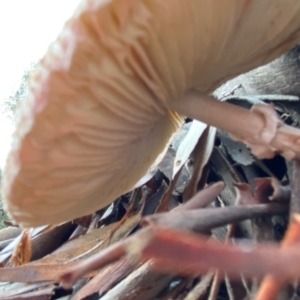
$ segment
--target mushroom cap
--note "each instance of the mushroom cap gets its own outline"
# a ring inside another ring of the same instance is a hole
[[[91,213],[109,204],[122,194],[131,190],[134,185],[146,172],[164,150],[169,140],[182,124],[182,117],[168,109],[170,102],[182,99],[184,94],[192,88],[198,88],[204,93],[210,93],[219,85],[230,78],[270,61],[293,46],[299,38],[300,18],[300,0],[294,0],[120,0],[84,0],[66,24],[58,38],[49,48],[32,81],[29,93],[20,106],[14,139],[5,169],[3,183],[3,196],[5,207],[16,221],[25,228],[52,223],[58,223]]]

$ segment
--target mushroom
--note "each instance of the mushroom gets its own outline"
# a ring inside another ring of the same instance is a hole
[[[280,123],[269,106],[255,108],[249,112],[218,101],[209,96],[214,89],[229,79],[272,60],[295,45],[300,35],[300,0],[294,0],[128,0],[84,0],[67,23],[40,63],[39,68],[33,79],[28,96],[21,102],[14,139],[5,170],[3,184],[3,197],[5,206],[14,220],[24,227],[30,227],[66,221],[95,211],[114,201],[117,197],[131,190],[163,151],[174,133],[180,128],[184,116],[199,118],[210,124],[231,131],[238,139],[246,141],[262,157],[278,151],[289,157],[300,154],[300,147],[293,146],[293,153],[286,151],[286,146],[300,138],[300,132]],[[236,119],[247,123],[237,125]],[[285,138],[283,145],[278,137]]]

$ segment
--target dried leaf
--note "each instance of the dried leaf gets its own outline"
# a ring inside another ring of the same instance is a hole
[[[77,225],[71,222],[67,222],[56,227],[39,234],[32,239],[32,256],[31,261],[36,260],[42,258],[51,253],[60,247],[64,243],[68,240],[71,235],[76,227],[78,227]]]
[[[300,160],[296,160],[293,164],[293,179],[292,186],[291,205],[291,214],[294,213],[300,213],[300,185],[298,184],[300,180]]]
[[[155,272],[152,267],[153,262],[149,261],[141,266],[113,288],[107,292],[107,294],[102,297],[101,300],[128,300],[135,299],[152,300],[158,294],[172,281],[173,277],[172,275],[167,275]]]
[[[14,282],[10,282],[5,284],[2,283],[0,286],[0,295],[5,298],[6,297],[17,296],[15,295],[23,294],[34,291],[34,290],[47,288],[51,286],[55,286],[51,283],[47,282],[27,283]]]
[[[182,167],[175,175],[170,183],[168,188],[161,199],[160,202],[155,211],[156,213],[160,212],[164,212],[168,210],[169,205],[173,190],[174,190],[176,183],[180,175]]]
[[[296,263],[300,258],[300,253],[298,247],[290,247],[285,249],[281,249],[275,245],[262,245],[259,247],[251,247],[247,245],[234,246],[220,243],[211,240],[208,244],[205,238],[193,234],[156,227],[149,227],[134,237],[140,241],[143,235],[143,243],[135,243],[134,239],[131,240],[135,247],[129,243],[127,248],[132,255],[136,255],[137,247],[141,250],[140,254],[142,259],[155,259],[157,263],[153,264],[154,269],[166,272],[174,272],[187,275],[192,276],[206,272],[212,268],[218,269],[222,272],[226,272],[230,278],[238,279],[242,272],[247,279],[253,276],[261,277],[269,273],[285,282],[290,281],[300,276],[300,271]],[[131,253],[131,249],[135,249]]]
[[[63,263],[72,261],[76,260],[80,258],[83,259],[92,255],[96,253],[102,249],[105,245],[103,241],[107,240],[110,235],[112,230],[117,224],[117,222],[94,230],[84,235],[77,238],[66,243],[50,255],[35,262],[39,264],[41,263],[48,264]],[[112,242],[115,242],[128,235],[131,231],[139,222],[141,218],[140,214],[136,214],[128,219],[126,221],[114,234],[112,238]]]
[[[214,274],[214,276],[210,291],[208,300],[216,300],[218,295],[218,293],[222,279],[223,275],[222,277],[221,272],[217,271]]]
[[[19,267],[3,268],[0,269],[0,282],[29,282],[50,281],[59,281],[60,277],[72,267],[76,264],[74,263],[69,263],[67,264],[27,264]],[[93,273],[87,274],[86,276],[91,276]]]
[[[3,241],[15,238],[22,233],[22,229],[18,227],[8,227],[0,230],[0,241]]]
[[[280,203],[268,203],[266,204],[240,206],[217,208],[210,208],[190,210],[176,211],[169,213],[161,213],[146,217],[142,219],[141,224],[144,226],[159,226],[177,229],[202,233],[210,232],[211,229],[229,224],[230,223],[234,223],[242,221],[246,219],[279,214],[286,214],[288,211],[288,206]]]
[[[251,186],[245,183],[241,184],[234,184],[237,192],[237,202],[242,205],[254,204],[265,203],[269,203],[269,197],[273,194],[273,189],[269,180],[260,179],[255,181],[259,184],[258,185],[255,190],[255,193],[253,193]],[[252,224],[252,235],[255,240],[260,241],[264,240],[269,241],[274,240],[274,232],[272,222],[270,218],[258,218],[258,215],[256,219],[251,220]]]
[[[282,281],[280,277],[275,277],[270,275],[265,277],[263,281],[256,297],[257,300],[271,300],[275,298],[281,289],[285,282],[286,281]],[[290,225],[282,243],[281,244],[281,248],[284,249],[297,245],[299,246],[300,242],[300,214],[294,214]]]
[[[96,293],[100,296],[105,293],[109,291],[114,285],[122,280],[127,276],[135,269],[136,263],[129,259],[125,258],[109,266],[102,270],[93,278],[82,288],[72,297],[72,300],[77,300],[84,299],[89,296]]]
[[[227,273],[230,278],[239,279],[241,272],[246,278],[257,277],[261,277],[267,274],[271,274],[280,278],[283,282],[290,281],[300,276],[300,271],[296,263],[300,258],[300,253],[298,247],[289,247],[285,249],[281,249],[277,246],[273,245],[262,245],[259,247],[251,247],[248,245],[233,245],[224,244],[211,240],[207,243],[207,239],[193,234],[162,228],[149,226],[136,234],[125,241],[117,243],[97,256],[91,258],[87,261],[81,262],[74,265],[61,276],[62,283],[65,287],[69,287],[88,270],[97,269],[121,258],[127,253],[133,257],[138,257],[143,260],[154,259],[154,263],[150,266],[158,271],[176,273],[184,275],[195,276],[206,273],[210,269],[218,269],[223,273]]]
[[[17,237],[8,245],[0,252],[0,264],[2,264],[3,265],[11,256],[14,250],[20,242],[22,238],[22,234],[21,234]],[[55,227],[56,229],[57,225],[52,225],[50,226],[46,225],[48,226],[43,226],[33,229],[32,234],[32,238],[33,240],[40,235],[47,234],[45,233],[52,231]]]
[[[173,172],[173,167],[176,155],[176,151],[177,152],[180,145],[188,133],[193,122],[188,122],[190,123],[185,123],[181,128],[176,134],[173,139],[171,145],[169,147],[165,156],[161,162],[158,167],[159,167],[160,171],[164,173],[164,174],[170,181],[172,180]],[[186,168],[184,167],[182,171],[186,176],[188,172]]]
[[[134,247],[137,251],[142,244],[147,243],[148,239],[152,238],[152,235],[146,234],[147,229],[145,229],[140,231],[133,236],[125,240],[115,244],[100,253],[85,260],[79,262],[61,277],[64,287],[70,288],[77,280],[87,273],[105,266],[110,263],[116,261],[125,255],[127,251],[127,247]],[[224,210],[228,212],[229,209],[234,209],[234,212],[229,212],[232,219],[232,215],[238,220],[246,215],[247,217],[259,215],[267,213],[281,213],[284,209],[284,204],[276,203],[270,203],[268,204],[261,204],[247,208],[243,206],[242,207],[222,208]],[[196,210],[192,211],[186,210],[188,211],[183,210],[182,212],[169,213],[161,214],[166,216],[160,220],[164,222],[167,215],[171,216],[170,220],[168,220],[168,227],[172,223],[173,228],[179,228],[185,230],[210,230],[207,227],[207,221],[202,221],[203,217],[199,219],[204,223],[199,225],[196,221],[189,222],[191,228],[187,228],[187,222],[183,223],[179,221],[180,225],[186,226],[184,228],[178,227],[178,223],[176,220],[180,217],[180,213],[184,214],[188,213],[188,221],[197,219],[199,220],[198,212]],[[229,214],[223,213],[214,214],[218,209],[202,209],[202,216],[208,216],[208,220],[215,220],[213,225],[214,227],[224,225],[225,221],[228,222],[226,218]],[[136,241],[137,245],[130,244],[132,240]],[[216,215],[222,215],[217,220]],[[149,226],[146,228],[151,228],[154,226]],[[284,210],[287,211],[287,206]],[[158,227],[153,227],[159,230]],[[196,217],[194,216],[196,211]]]
[[[85,228],[89,228],[90,225],[92,220],[92,214],[89,215],[85,216],[84,216],[80,218],[78,218],[74,220],[73,219],[73,223],[78,224],[76,225],[80,225]]]
[[[200,191],[195,195],[187,202],[177,208],[174,209],[174,211],[178,210],[182,211],[183,210],[188,210],[200,208],[203,208],[209,205],[221,192],[224,188],[225,186],[224,182],[218,182],[213,184],[209,185]]]
[[[204,297],[209,289],[211,283],[213,278],[214,274],[213,272],[208,272],[207,274],[203,276],[199,282],[188,294],[184,299],[185,300],[194,300],[205,299],[202,297]]]
[[[202,176],[204,167],[206,166],[213,150],[216,132],[216,128],[212,127],[207,127],[202,134],[197,143],[191,155],[194,161],[193,166],[193,173],[192,177],[190,181],[186,186],[184,191],[183,196],[184,201],[186,201],[195,195],[197,191],[198,184]]]
[[[162,198],[166,192],[168,188],[168,187],[165,181],[163,181],[160,187],[156,193],[149,198],[145,204],[145,207],[143,212],[143,216],[153,214],[161,201]]]
[[[32,235],[32,231],[33,230],[29,229],[27,230],[23,230],[20,240],[13,252],[11,258],[7,264],[7,266],[11,267],[14,266],[19,266],[27,263],[31,260],[32,250],[32,239],[31,241]]]
[[[224,132],[225,131],[218,130],[217,133],[217,137],[220,139],[221,143],[220,147],[224,150],[225,153],[228,153],[233,161],[244,166],[248,166],[252,164],[254,161],[253,155],[252,155],[250,150],[249,149],[244,143],[240,142],[234,141],[230,138],[228,133]]]
[[[25,294],[15,295],[10,297],[4,298],[0,298],[3,300],[49,300],[53,294],[55,292],[53,291],[55,287],[53,287],[55,286],[39,290],[33,291]]]
[[[10,240],[5,240],[0,242],[0,251],[1,251],[15,240],[13,239],[8,239]]]
[[[199,139],[207,127],[207,125],[199,121],[194,120],[190,128],[188,133],[185,137],[183,141],[181,143],[176,154],[176,155],[173,168],[173,172],[172,179],[173,177],[173,180],[177,173],[182,167],[185,163],[194,149]]]

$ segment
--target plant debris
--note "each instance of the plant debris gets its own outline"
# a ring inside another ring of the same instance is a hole
[[[300,277],[298,265],[300,258],[299,246],[300,236],[300,192],[298,183],[300,178],[300,165],[298,159],[291,163],[280,156],[262,160],[253,156],[247,146],[231,139],[228,134],[199,122],[187,119],[181,131],[177,134],[153,176],[140,187],[118,198],[113,204],[90,215],[55,226],[46,226],[28,230],[24,230],[14,225],[0,230],[0,299],[77,299],[177,299],[193,300],[200,299],[236,300],[245,299],[269,300],[274,299],[299,299],[297,281]],[[283,122],[297,126],[300,119],[300,107],[298,95],[270,95],[270,90],[253,92],[253,84],[249,96],[243,82],[248,78],[246,74],[240,77],[241,82],[229,83],[217,91],[218,98],[249,109],[255,104],[272,102]],[[287,56],[287,63],[294,57],[298,46]],[[266,65],[263,74],[273,75]],[[277,64],[284,65],[282,57]],[[275,61],[271,65],[279,70]]]

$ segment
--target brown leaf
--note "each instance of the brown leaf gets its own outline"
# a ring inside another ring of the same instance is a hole
[[[62,283],[65,287],[69,287],[88,270],[89,271],[100,268],[118,259],[127,253],[134,257],[140,257],[140,259],[155,259],[155,263],[151,265],[154,269],[164,272],[175,272],[184,275],[197,276],[206,272],[210,269],[219,269],[222,273],[226,272],[230,278],[238,279],[242,272],[246,278],[257,277],[261,277],[267,274],[272,274],[273,276],[280,277],[283,282],[290,281],[300,276],[300,271],[296,263],[300,258],[300,253],[298,247],[289,247],[285,249],[281,249],[277,246],[273,245],[262,245],[258,247],[251,247],[248,245],[232,245],[224,244],[211,240],[207,243],[207,239],[193,234],[162,228],[150,226],[124,241],[116,244],[95,257],[91,257],[88,261],[81,262],[74,265],[61,276]]]
[[[68,242],[63,245],[50,255],[37,261],[38,264],[43,263],[48,264],[63,263],[76,260],[80,258],[83,259],[90,256],[95,253],[99,252],[104,246],[103,241],[107,239],[110,235],[112,229],[116,226],[117,222],[98,229],[93,230],[86,234]],[[141,218],[140,214],[136,214],[128,219],[126,221],[114,234],[112,238],[112,242],[115,242],[128,235],[133,228],[138,224]]]
[[[290,247],[285,249],[281,249],[275,245],[262,245],[258,247],[252,247],[244,245],[234,246],[213,241],[212,240],[208,243],[206,239],[198,235],[168,229],[155,227],[148,227],[133,239],[127,245],[129,253],[136,254],[138,248],[142,259],[154,259],[158,262],[152,266],[157,270],[165,272],[175,272],[192,276],[206,272],[212,268],[218,269],[222,272],[226,272],[230,278],[238,279],[242,272],[247,279],[253,276],[261,277],[269,273],[276,277],[280,277],[283,282],[290,281],[300,276],[300,270],[295,262],[300,260],[300,253],[298,247]],[[144,243],[135,243],[142,239]],[[129,250],[134,248],[134,251]]]
[[[0,282],[29,282],[50,281],[57,281],[60,279],[61,275],[68,271],[76,263],[69,263],[67,264],[27,264],[19,267],[3,268],[0,269]],[[87,276],[89,275],[87,272]]]
[[[14,266],[19,266],[27,263],[31,260],[32,250],[32,241],[31,237],[32,235],[32,231],[33,230],[29,229],[27,230],[23,230],[21,237],[21,238],[18,244],[15,248],[12,254],[11,258],[7,264],[7,266],[11,267]]]
[[[207,206],[217,197],[224,188],[225,186],[224,182],[216,182],[218,183],[211,184],[207,186],[200,191],[185,203],[183,205],[179,206],[172,211],[174,211],[181,210],[179,211],[186,210],[197,209],[206,207]]]
[[[84,216],[80,218],[78,218],[74,220],[73,219],[73,223],[78,224],[76,225],[80,225],[85,228],[89,228],[89,227],[91,223],[92,218],[92,214],[86,216]]]
[[[3,265],[11,256],[13,252],[16,248],[20,242],[22,238],[22,233],[18,236],[0,252],[0,264]],[[47,233],[51,231],[58,226],[56,225],[50,225],[48,226],[43,226],[33,229],[32,230],[32,239],[33,239],[32,243],[34,244],[34,239],[39,236]]]
[[[257,178],[254,180],[256,185],[254,193],[249,184],[245,183],[234,183],[233,186],[235,187],[237,195],[237,202],[241,204],[253,204],[266,203],[270,201],[274,201],[287,202],[290,200],[290,186],[281,186],[278,180],[274,178]]]
[[[163,213],[157,214],[143,218],[141,222],[141,226],[159,226],[188,231],[192,231],[207,234],[211,229],[229,224],[239,222],[251,218],[257,218],[263,216],[268,216],[276,214],[284,214],[288,212],[288,206],[280,203],[266,203],[268,204],[263,204],[240,206],[217,208],[209,208],[201,209],[176,211],[168,213]]]
[[[170,183],[168,188],[161,199],[159,204],[156,209],[155,213],[168,211],[168,208],[171,196],[177,181],[181,173],[182,168],[176,172],[176,173],[174,177]]]
[[[193,300],[206,299],[204,298],[203,298],[207,293],[209,289],[214,276],[214,273],[212,272],[208,272],[207,274],[203,276],[199,282],[188,294],[185,298],[184,300]]]
[[[150,190],[146,187],[145,186],[142,188],[140,188],[133,191],[131,196],[130,203],[130,204],[127,209],[125,214],[119,222],[118,221],[112,230],[111,230],[109,235],[106,240],[102,242],[107,243],[107,247],[111,242],[111,240],[114,234],[117,230],[123,226],[130,217],[131,216],[135,214],[138,215],[138,218],[141,218],[143,210],[144,210],[145,203],[150,194]],[[135,212],[136,206],[138,206],[141,201],[141,206],[138,213]]]
[[[255,205],[256,204],[263,203],[265,204],[270,203],[269,198],[273,193],[273,189],[271,184],[271,180],[263,178],[261,179],[257,179],[254,181],[258,183],[254,193],[253,192],[251,186],[245,183],[233,184],[236,190],[237,198],[237,203],[242,205],[246,205],[250,203]],[[252,236],[255,240],[260,241],[265,240],[270,241],[274,240],[274,233],[272,223],[270,218],[258,218],[258,216],[251,221],[252,225]]]
[[[211,285],[211,287],[208,300],[216,300],[218,295],[218,293],[221,283],[223,277],[223,273],[221,276],[221,272],[217,271],[214,274],[213,281]]]
[[[282,186],[279,181],[275,178],[256,178],[255,181],[256,185],[255,194],[255,198],[261,203],[266,202],[269,200],[271,201],[290,202],[291,192],[290,186]]]
[[[293,177],[292,186],[291,205],[291,210],[290,214],[297,213],[299,214],[300,212],[300,184],[299,186],[300,178],[300,160],[296,160],[293,164]]]
[[[216,132],[216,128],[212,127],[207,127],[203,133],[200,137],[196,146],[191,155],[193,162],[193,174],[191,179],[184,189],[183,198],[185,202],[187,201],[195,195],[197,191],[198,184],[202,176],[204,167],[206,166],[213,150]]]
[[[107,267],[102,270],[83,287],[72,297],[72,300],[77,300],[84,299],[89,296],[96,293],[100,296],[105,293],[117,283],[127,277],[134,269],[137,263],[127,258],[125,258]]]
[[[250,205],[250,204],[254,205],[260,203],[254,197],[251,186],[249,184],[245,183],[233,183],[233,185],[236,191],[236,203],[240,204],[241,205]]]
[[[106,293],[101,299],[102,300],[120,299],[125,300],[140,299],[147,300],[151,300],[156,298],[154,297],[158,294],[172,281],[173,277],[172,275],[163,274],[153,270],[154,261],[149,261],[143,264],[128,276],[121,282],[113,288]]]
[[[176,155],[174,162],[172,179],[173,178],[174,178],[178,171],[181,170],[184,165],[190,156],[190,155],[194,149],[202,135],[207,127],[207,125],[201,121],[193,120],[188,132],[179,146]]]
[[[212,209],[205,209],[199,210],[203,215],[199,218],[199,212],[196,210],[188,211],[190,210],[173,213],[160,214],[164,216],[159,220],[164,223],[167,215],[171,216],[170,220],[168,220],[168,227],[172,222],[172,226],[185,230],[192,230],[196,231],[209,230],[207,226],[207,220],[214,220],[209,223],[214,222],[214,227],[224,225],[225,221],[228,222],[228,213],[229,209],[234,209],[234,212],[229,212],[230,217],[235,216],[236,219],[247,216],[248,217],[258,214],[275,213],[273,212],[280,213],[284,209],[284,205],[277,203],[271,203],[267,204],[262,204],[250,207],[230,207],[222,208],[226,213],[220,213],[216,208]],[[138,252],[139,246],[145,243],[149,239],[153,237],[145,233],[155,231],[154,229],[149,230],[145,229],[140,231],[131,237],[123,241],[117,243],[106,249],[94,256],[79,262],[61,277],[64,287],[69,288],[80,278],[87,273],[105,266],[108,264],[116,261],[125,255],[127,251],[127,246],[137,250],[136,255]],[[188,217],[185,222],[176,221],[180,218],[180,214],[185,214],[188,213]],[[131,244],[133,239],[137,245]],[[216,218],[217,215],[221,215],[222,217]],[[209,216],[204,220],[203,222],[204,216]],[[188,228],[186,224],[192,224]],[[151,228],[154,226],[149,226],[146,228]],[[179,226],[185,226],[183,228]]]
[[[15,238],[20,234],[21,234],[22,230],[21,228],[17,227],[11,227],[4,228],[0,230],[0,241],[3,241]]]
[[[159,188],[155,194],[154,194],[146,201],[145,206],[143,212],[143,216],[146,215],[153,214],[161,201],[161,200],[163,196],[166,192],[168,188],[168,186],[164,180],[163,179],[161,185]]]
[[[74,265],[70,269],[63,273],[60,279],[63,287],[69,289],[75,284],[77,280],[81,278],[86,274],[99,269],[106,266],[111,263],[115,262],[121,258],[126,254],[126,246],[128,240],[124,240],[116,243],[106,249],[103,250],[97,254],[83,260],[74,263]]]
[[[170,299],[183,300],[188,293],[188,289],[189,291],[193,285],[194,279],[192,278],[179,278],[181,279],[177,279],[177,281],[180,280],[178,284],[172,287],[172,283],[163,290],[158,296],[159,300],[168,300]],[[150,298],[153,299],[153,298],[154,297]],[[142,298],[142,293],[141,296]]]
[[[11,297],[1,298],[3,300],[49,300],[53,294],[54,293],[53,291],[55,287],[53,287],[55,286],[43,289],[30,292],[29,293],[12,296]]]
[[[270,275],[265,277],[258,292],[256,299],[259,300],[271,300],[275,298],[284,284],[285,282],[280,279],[282,278],[271,276]],[[287,232],[282,243],[281,244],[281,248],[284,249],[297,245],[299,246],[300,240],[300,214],[294,214]]]
[[[20,282],[9,282],[5,284],[1,282],[0,290],[0,294],[2,298],[14,296],[27,293],[34,291],[38,289],[44,289],[49,287],[53,287],[54,289],[54,284],[47,282],[26,283]]]
[[[39,259],[44,257],[59,248],[62,244],[66,242],[73,232],[77,225],[71,222],[67,222],[56,227],[50,230],[38,235],[32,239],[32,256],[31,261]]]

